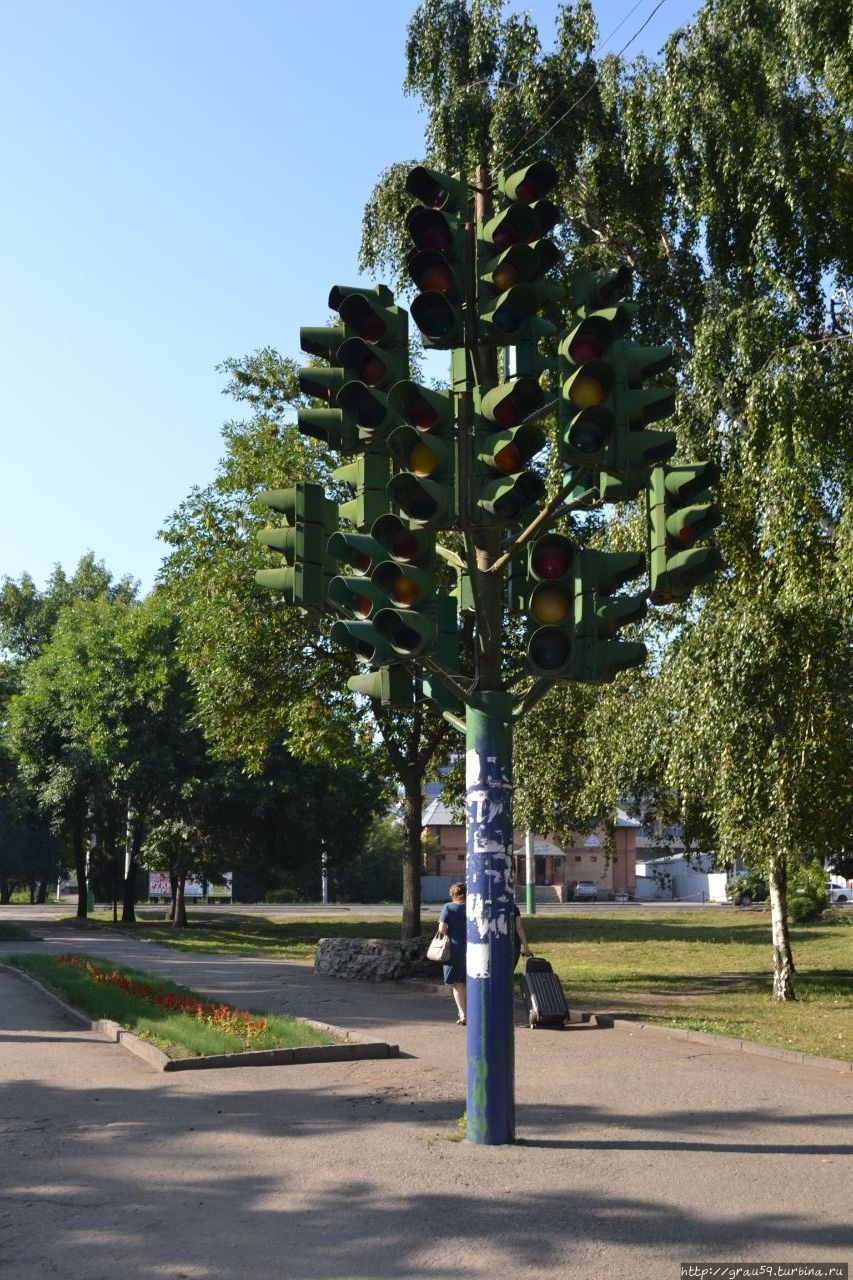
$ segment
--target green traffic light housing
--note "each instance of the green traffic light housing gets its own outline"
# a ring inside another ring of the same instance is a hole
[[[254,579],[259,585],[282,593],[287,603],[310,609],[321,609],[325,602],[328,582],[334,569],[327,551],[327,543],[338,516],[336,504],[326,497],[321,485],[302,483],[287,489],[265,490],[258,495],[258,500],[273,511],[284,515],[286,526],[261,529],[257,535],[258,541],[281,555],[286,563],[281,567],[258,570]]]
[[[696,547],[695,543],[708,537],[722,521],[721,514],[713,502],[710,487],[719,481],[720,471],[713,462],[666,465],[652,469],[648,497],[648,510],[651,556],[651,598],[656,603],[684,602],[695,587],[711,579],[722,566],[722,558],[717,547]]]

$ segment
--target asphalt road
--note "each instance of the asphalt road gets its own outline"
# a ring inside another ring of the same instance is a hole
[[[683,1261],[852,1262],[853,1074],[741,1054],[726,1047],[619,1029],[517,1030],[517,1146],[481,1149],[455,1140],[464,1103],[464,1034],[453,1023],[452,1002],[443,995],[314,977],[309,966],[275,960],[185,955],[115,935],[82,936],[43,917],[42,943],[0,944],[0,950],[87,950],[246,1005],[302,1013],[399,1043],[406,1056],[398,1060],[160,1075],[120,1048],[70,1026],[30,987],[0,973],[0,1184],[0,1275],[5,1280],[174,1280],[383,1280],[492,1279],[497,1273],[547,1280],[669,1280]]]

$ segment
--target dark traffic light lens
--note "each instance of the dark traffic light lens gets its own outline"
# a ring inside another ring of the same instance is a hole
[[[588,418],[582,418],[573,424],[569,433],[569,443],[573,449],[582,454],[594,455],[599,452],[606,439],[605,429],[599,424]]]
[[[417,539],[410,532],[403,530],[392,539],[388,549],[393,558],[398,560],[409,561],[413,560],[417,555],[420,545]]]
[[[453,287],[453,274],[448,265],[434,262],[426,268],[415,282],[419,289],[444,294],[449,293]]]
[[[365,341],[372,344],[380,341],[386,331],[386,326],[380,317],[370,311],[364,318],[358,327],[358,335]]]
[[[601,357],[604,349],[603,343],[592,333],[580,331],[569,346],[568,354],[575,364],[580,365]]]
[[[379,385],[387,375],[387,366],[377,355],[371,355],[363,361],[358,371],[360,379],[368,386],[374,387]]]
[[[362,552],[356,552],[353,556],[353,567],[360,573],[368,573],[372,564],[372,560],[369,554]]]
[[[520,326],[522,319],[521,315],[517,309],[510,305],[504,304],[495,311],[492,318],[495,327],[503,334],[511,335],[515,334]]]
[[[514,244],[519,242],[521,238],[517,228],[513,226],[509,220],[505,220],[494,232],[492,237],[494,245],[501,251],[510,247]]]
[[[492,280],[494,285],[501,293],[520,283],[521,279],[521,274],[517,266],[509,262],[503,262],[493,271]]]
[[[372,602],[367,596],[356,596],[353,607],[355,613],[360,617],[365,618],[369,616],[372,608]]]
[[[408,411],[409,422],[419,431],[428,431],[435,423],[438,416],[437,411],[425,400],[419,397],[411,402]]]
[[[532,560],[533,573],[540,579],[554,579],[562,577],[568,572],[571,564],[571,557],[567,550],[557,545],[547,543],[536,548],[533,553]]]
[[[569,659],[571,643],[570,638],[566,633],[552,627],[545,627],[535,633],[528,648],[530,659],[538,669],[546,671],[556,671],[562,668]]]
[[[494,407],[493,414],[494,421],[499,425],[506,428],[514,426],[518,421],[521,415],[519,407],[512,396],[507,396]]]

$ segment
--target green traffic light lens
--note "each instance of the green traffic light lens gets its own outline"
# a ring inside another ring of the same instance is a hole
[[[536,668],[545,671],[557,671],[564,667],[570,656],[571,642],[569,635],[553,627],[545,627],[535,633],[528,647],[529,657]]]
[[[458,324],[458,315],[443,293],[433,293],[420,294],[412,303],[411,314],[421,332],[429,339],[439,341],[452,335]]]
[[[569,446],[578,453],[593,456],[601,450],[606,438],[606,432],[600,424],[588,418],[582,418],[573,424],[569,432]]]
[[[495,311],[492,317],[493,324],[501,333],[509,335],[515,334],[521,325],[522,317],[518,310],[513,306],[504,304]]]

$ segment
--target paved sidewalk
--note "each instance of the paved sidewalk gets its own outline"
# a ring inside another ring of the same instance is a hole
[[[29,986],[0,974],[0,1087],[4,1207],[0,1214],[0,1275],[5,1280],[190,1277],[208,1280],[428,1280],[448,1272],[477,1280],[501,1271],[538,1280],[656,1280],[678,1276],[679,1261],[853,1261],[853,1076],[737,1053],[722,1047],[617,1029],[517,1032],[518,1146],[480,1149],[452,1141],[464,1106],[464,1033],[454,1025],[452,1002],[442,995],[316,978],[308,966],[275,960],[188,956],[114,935],[90,935],[39,922],[42,944],[0,943],[0,952],[85,950],[244,1004],[312,1016],[396,1043],[407,1056],[400,1060],[158,1075],[127,1052],[69,1026]]]

